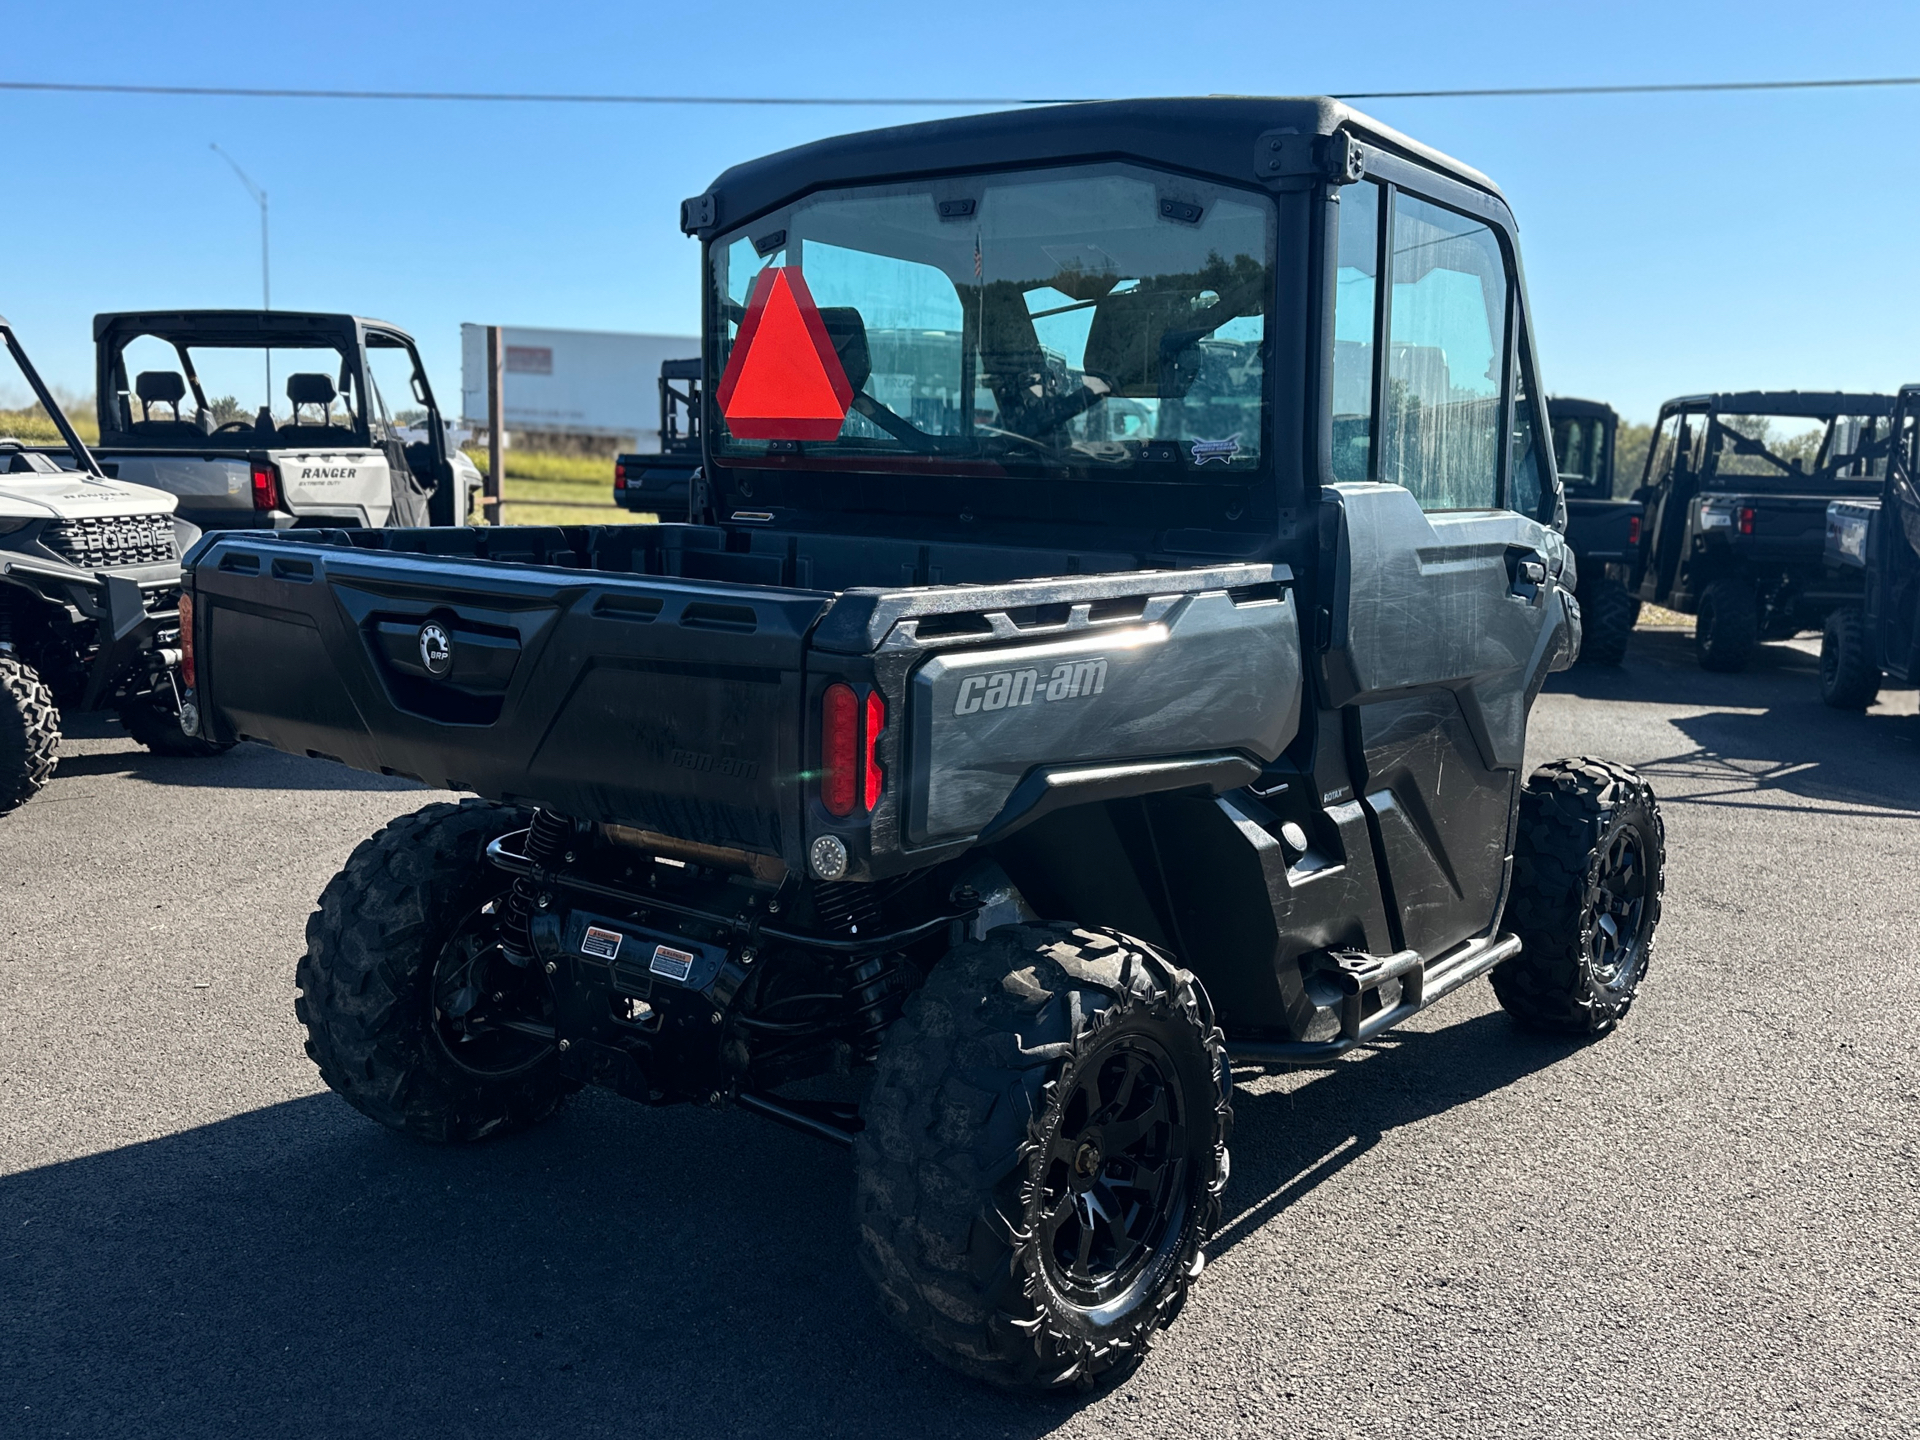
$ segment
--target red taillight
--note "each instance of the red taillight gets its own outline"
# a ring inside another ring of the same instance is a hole
[[[626,470],[624,464],[616,463],[615,469],[614,484],[615,489],[625,489],[627,484]]]
[[[874,690],[867,695],[865,705],[865,721],[863,737],[864,767],[863,772],[862,801],[866,810],[872,812],[880,797],[883,781],[883,774],[878,761],[876,749],[878,739],[885,726],[886,713],[884,700],[878,691]]]
[[[1741,535],[1752,536],[1755,532],[1755,509],[1751,507],[1740,507],[1738,513],[1738,530]]]
[[[859,775],[858,754],[859,702],[851,686],[835,682],[824,691],[822,718],[822,764],[821,797],[826,809],[835,817],[846,817],[854,810]]]
[[[277,472],[271,463],[255,461],[251,473],[253,507],[259,511],[270,511],[278,509],[280,500]]]
[[[1642,518],[1639,514],[1629,517],[1628,534],[1628,544],[1635,547],[1640,543],[1642,526]]]
[[[183,591],[179,603],[179,613],[182,657],[180,668],[183,682],[190,689],[196,685],[193,633],[193,605],[191,594]]]

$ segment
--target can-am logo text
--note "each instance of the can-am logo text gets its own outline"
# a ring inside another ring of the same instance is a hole
[[[1099,694],[1103,691],[1109,662],[1103,657],[1061,662],[1043,677],[1039,669],[996,672],[966,677],[960,685],[953,713],[957,716],[1031,705],[1036,699],[1051,702]]]

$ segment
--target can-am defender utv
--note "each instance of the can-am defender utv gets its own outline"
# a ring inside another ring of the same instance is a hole
[[[168,493],[107,478],[33,367],[9,324],[0,317],[0,339],[18,377],[64,444],[47,448],[0,435],[0,816],[20,806],[46,784],[57,767],[61,709],[113,708],[134,740],[159,754],[217,755],[231,746],[186,734],[180,722],[179,554],[200,532],[174,518],[175,498]]]
[[[1579,659],[1590,663],[1621,665],[1642,604],[1630,588],[1645,508],[1638,500],[1616,498],[1615,446],[1619,418],[1611,406],[1590,400],[1551,397],[1548,402],[1557,465],[1567,513],[1565,537],[1578,567],[1583,635]]]
[[[1866,710],[1885,685],[1910,686],[1920,682],[1920,386],[1903,386],[1896,397],[1890,426],[1889,451],[1878,496],[1830,501],[1826,516],[1825,561],[1829,574],[1857,578],[1862,587],[1859,603],[1839,606],[1828,614],[1823,632],[1821,686],[1824,703],[1839,709]]]
[[[359,847],[311,917],[297,1008],[324,1080],[380,1123],[432,1140],[470,1140],[540,1122],[586,1082],[648,1102],[731,1103],[853,1148],[861,1254],[889,1313],[947,1364],[1003,1385],[1081,1385],[1124,1372],[1179,1309],[1222,1210],[1234,1064],[1322,1063],[1483,974],[1522,1024],[1576,1037],[1606,1032],[1627,1012],[1646,968],[1662,898],[1663,826],[1646,783],[1605,760],[1556,761],[1521,783],[1529,708],[1548,672],[1572,661],[1580,623],[1508,206],[1486,178],[1329,100],[1201,99],[1092,104],[923,124],[822,142],[731,169],[682,213],[704,248],[705,477],[697,523],[633,527],[210,535],[190,557],[201,728],[487,796],[403,817]],[[781,1087],[872,1067],[857,1106]]]

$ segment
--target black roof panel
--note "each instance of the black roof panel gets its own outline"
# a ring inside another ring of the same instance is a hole
[[[220,309],[199,309],[152,312],[105,313],[94,316],[93,333],[96,344],[111,334],[149,334],[212,345],[249,345],[271,340],[287,343],[318,336],[351,344],[359,330],[373,328],[406,335],[407,331],[382,321],[338,313]]]
[[[1609,417],[1617,419],[1617,412],[1608,403],[1570,397],[1550,397],[1546,401],[1548,413],[1556,418],[1563,415],[1571,417]]]
[[[1811,418],[1828,418],[1841,415],[1886,415],[1891,413],[1894,399],[1892,395],[1843,392],[1750,391],[1746,392],[1725,392],[1678,397],[1663,403],[1662,412],[1681,407],[1706,407],[1717,413],[1750,413]]]
[[[708,190],[716,204],[713,231],[729,229],[813,190],[926,175],[1105,159],[1127,159],[1212,177],[1233,184],[1256,186],[1256,141],[1272,130],[1324,136],[1344,128],[1360,140],[1402,155],[1503,200],[1496,186],[1484,175],[1330,98],[1208,97],[1122,100],[1033,107],[884,128],[826,139],[744,162],[723,172]]]

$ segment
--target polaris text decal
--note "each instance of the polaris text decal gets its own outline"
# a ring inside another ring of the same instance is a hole
[[[1089,659],[1060,662],[1043,680],[1038,669],[996,672],[966,677],[960,685],[953,713],[957,716],[1031,705],[1036,699],[1051,702],[1102,694],[1109,664],[1103,656]]]

